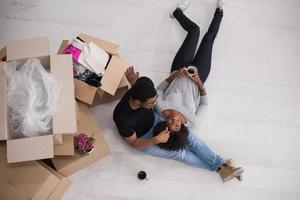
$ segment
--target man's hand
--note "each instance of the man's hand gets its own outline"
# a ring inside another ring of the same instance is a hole
[[[135,72],[134,69],[134,67],[132,66],[128,68],[127,69],[125,73],[125,75],[128,81],[131,85],[132,86],[136,81],[139,77],[139,72]]]
[[[166,129],[158,134],[158,135],[154,137],[156,144],[162,143],[166,143],[168,141],[170,134],[170,132],[166,126]]]
[[[171,74],[166,80],[169,84],[170,83],[174,80],[184,75],[186,72],[184,67],[182,67],[180,68]]]

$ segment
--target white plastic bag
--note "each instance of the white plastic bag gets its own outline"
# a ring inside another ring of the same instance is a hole
[[[13,137],[29,137],[46,134],[51,131],[51,123],[52,117],[56,111],[57,104],[62,86],[53,78],[51,74],[46,71],[38,59],[33,58],[26,61],[24,65],[20,67],[16,61],[8,63],[4,70],[8,78],[7,100],[10,111],[10,122],[11,132],[13,133]]]

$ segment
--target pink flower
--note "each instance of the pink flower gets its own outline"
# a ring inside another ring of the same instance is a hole
[[[91,151],[94,147],[94,144],[95,138],[93,138],[94,133],[91,137],[90,137],[84,133],[80,133],[79,135],[75,136],[74,145],[75,149],[81,154],[86,154]]]

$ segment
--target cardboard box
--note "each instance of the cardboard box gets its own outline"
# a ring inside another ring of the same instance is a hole
[[[54,145],[54,154],[55,156],[62,155],[74,155],[74,136],[70,135],[63,135],[62,138],[62,144],[56,145]]]
[[[26,195],[19,191],[11,184],[1,177],[0,178],[0,199],[3,200],[29,200],[29,199]]]
[[[119,57],[118,52],[119,45],[114,44],[110,42],[91,36],[82,33],[78,35],[81,39],[87,43],[92,42],[94,43],[106,51],[111,57],[101,81],[101,86],[98,88],[89,85],[84,82],[79,80],[75,80],[75,98],[89,105],[97,105],[105,103],[119,99],[123,96],[128,89],[128,83],[124,74],[124,73],[128,67],[127,63]],[[64,49],[68,46],[68,40],[63,40],[57,54],[63,54]]]
[[[59,199],[63,194],[69,186],[71,182],[65,177],[60,174],[44,164],[35,161],[31,161],[22,163],[10,164],[7,163],[6,154],[6,145],[2,142],[0,145],[0,165],[1,169],[0,180],[0,199],[32,199],[36,200],[45,199]]]
[[[72,59],[70,55],[60,55],[50,56],[49,40],[45,37],[40,38],[38,38],[19,40],[9,41],[6,48],[7,54],[7,61],[17,60],[21,63],[26,61],[29,58],[38,58],[46,69],[50,70],[50,72],[54,77],[62,85],[62,89],[57,107],[57,111],[53,117],[52,122],[52,132],[50,135],[38,136],[29,138],[13,139],[10,134],[8,113],[9,111],[6,100],[7,82],[7,78],[3,71],[0,70],[0,140],[7,140],[7,157],[9,163],[35,160],[53,157],[53,135],[58,134],[76,134],[76,117],[74,93],[74,86],[72,68]],[[3,62],[0,63],[0,67],[7,64]]]
[[[78,133],[85,133],[90,136],[94,133],[95,140],[95,146],[93,152],[89,155],[83,156],[75,152],[75,156],[59,156],[52,159],[54,165],[58,172],[66,176],[68,176],[93,163],[110,153],[110,151],[101,130],[97,126],[96,122],[89,110],[88,106],[82,103],[78,102],[77,107],[77,123]]]
[[[54,145],[59,145],[63,144],[63,135],[61,134],[56,134],[54,135],[53,136],[54,141],[53,139]]]
[[[0,52],[0,63],[2,61],[6,61],[6,53],[7,55],[6,51],[6,47],[5,47],[1,49]]]
[[[66,191],[69,187],[71,185],[71,181],[67,178],[47,165],[45,163],[41,162],[38,163],[42,165],[47,169],[54,175],[58,178],[60,179],[60,181],[58,185],[55,188],[47,199],[48,200],[56,200],[61,199],[61,198]]]

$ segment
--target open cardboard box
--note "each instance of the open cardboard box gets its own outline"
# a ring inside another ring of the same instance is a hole
[[[17,139],[12,139],[9,128],[9,109],[7,105],[6,93],[7,89],[7,77],[1,69],[0,72],[0,140],[7,140],[7,158],[9,163],[18,162],[48,158],[53,158],[53,135],[58,134],[70,134],[72,135],[76,133],[76,117],[74,93],[74,86],[72,68],[72,59],[70,55],[58,55],[50,56],[49,40],[47,37],[9,41],[6,47],[7,55],[7,62],[15,60],[21,63],[30,58],[38,58],[42,64],[54,77],[62,86],[62,89],[57,107],[57,111],[53,117],[52,122],[52,133],[48,135]],[[0,70],[3,65],[7,65],[5,61],[0,64]]]
[[[54,155],[57,156],[70,155],[74,155],[74,136],[70,135],[62,135],[62,144],[54,145]]]
[[[111,153],[103,135],[102,131],[99,129],[95,120],[91,114],[87,105],[80,102],[79,101],[76,107],[77,115],[77,123],[78,133],[85,133],[90,136],[92,135],[95,139],[95,146],[91,154],[84,156],[77,153],[73,156],[56,156],[52,161],[57,171],[66,176],[68,176],[93,163],[105,156]]]
[[[8,164],[6,157],[6,146],[4,142],[0,142],[0,147],[0,199],[12,199],[17,200],[22,199],[31,199],[36,200],[45,199],[49,200],[60,199],[71,183],[68,179],[59,173],[55,171],[43,163],[34,161],[30,161],[22,163],[18,163]]]
[[[7,55],[6,51],[6,47],[3,47],[0,51],[0,63],[2,61],[6,61],[6,53]]]
[[[75,98],[89,105],[97,105],[105,103],[119,99],[123,96],[128,89],[128,83],[124,74],[124,73],[128,67],[128,65],[124,60],[119,57],[118,52],[119,45],[113,44],[113,43],[85,34],[81,33],[77,36],[87,43],[92,42],[94,43],[106,51],[111,57],[101,81],[101,86],[98,88],[89,85],[82,81],[75,79]],[[57,54],[63,54],[64,49],[68,46],[69,42],[68,40],[63,40]]]

